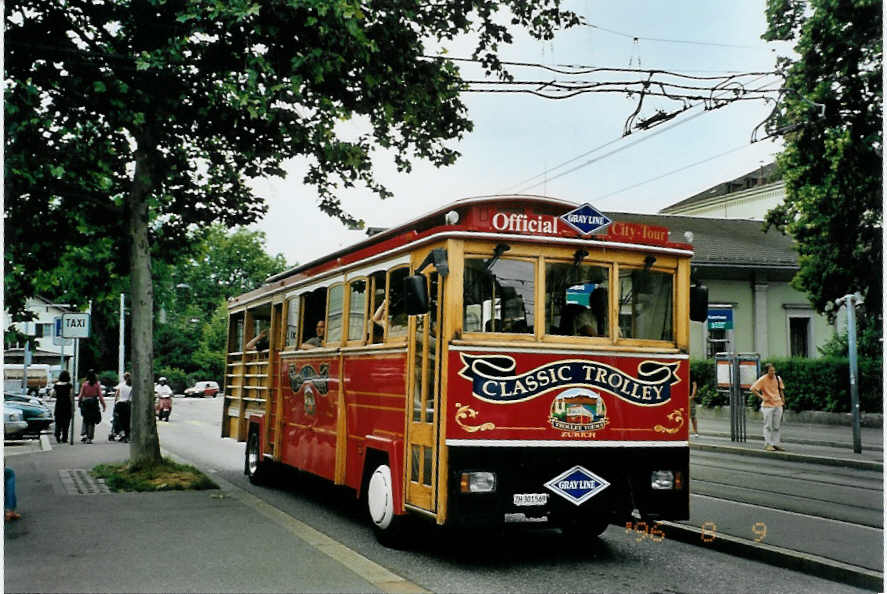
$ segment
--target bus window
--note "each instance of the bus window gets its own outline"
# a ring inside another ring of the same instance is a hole
[[[300,344],[300,349],[308,349],[323,346],[325,330],[326,306],[327,288],[320,288],[309,293],[302,295],[303,324],[301,329],[302,333],[302,341]]]
[[[405,308],[404,289],[403,291],[404,280],[409,274],[409,269],[406,267],[401,267],[393,270],[389,272],[387,316],[388,337],[400,337],[406,335],[408,327],[408,318]]]
[[[367,306],[367,302],[368,284],[366,279],[360,279],[349,282],[349,304],[348,331],[347,340],[352,341],[359,340],[363,340]]]
[[[494,263],[488,272],[486,258],[466,258],[464,280],[464,303],[463,316],[465,332],[485,332],[534,333],[534,262],[502,258]]]
[[[608,306],[609,268],[590,265],[575,265],[568,263],[546,263],[545,269],[546,335],[601,337],[609,336]]]
[[[326,341],[330,344],[337,344],[341,342],[343,329],[344,291],[344,285],[338,284],[329,288],[329,302],[326,329]]]
[[[287,325],[285,341],[285,349],[295,349],[299,343],[299,332],[300,299],[297,297],[293,297],[288,300],[287,311]]]
[[[619,327],[622,338],[626,338],[673,341],[673,275],[669,273],[636,269],[621,269],[619,275],[620,300],[619,305]]]
[[[229,352],[239,352],[243,350],[244,330],[244,321],[243,314],[239,313],[231,316],[230,323],[229,343],[228,348]]]
[[[370,274],[372,297],[372,301],[368,310],[371,314],[370,328],[368,328],[369,339],[370,343],[381,343],[384,339],[385,314],[386,276],[385,271],[378,271]]]

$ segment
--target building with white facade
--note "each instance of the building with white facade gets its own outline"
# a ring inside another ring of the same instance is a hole
[[[27,299],[25,309],[34,316],[33,320],[25,322],[19,321],[13,322],[8,311],[4,312],[4,331],[12,329],[28,337],[32,356],[32,363],[49,364],[54,366],[60,364],[63,348],[65,356],[65,361],[69,361],[73,354],[73,340],[68,339],[63,347],[60,340],[54,340],[55,318],[74,311],[66,304],[57,304],[38,296]],[[4,362],[21,364],[24,359],[25,344],[20,341],[16,343],[4,345]]]
[[[791,287],[790,282],[799,269],[798,256],[793,240],[774,229],[764,232],[762,222],[767,212],[784,200],[784,183],[775,176],[775,164],[770,164],[730,181],[724,182],[661,210],[658,216],[645,216],[639,221],[669,227],[673,241],[685,241],[691,236],[695,252],[691,265],[695,278],[709,288],[709,320],[704,324],[691,323],[691,355],[695,358],[711,358],[717,352],[757,352],[764,359],[772,357],[818,357],[818,348],[832,338],[837,330],[824,316],[816,313],[805,294]],[[623,215],[615,214],[615,218],[622,220]]]

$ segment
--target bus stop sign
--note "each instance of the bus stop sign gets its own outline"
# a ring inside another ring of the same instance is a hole
[[[62,338],[89,338],[90,334],[90,313],[65,313],[62,317]]]

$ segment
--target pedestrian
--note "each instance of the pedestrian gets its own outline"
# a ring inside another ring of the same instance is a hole
[[[692,436],[698,436],[697,415],[696,408],[697,404],[696,400],[697,392],[697,382],[691,376],[691,392],[689,396],[689,411],[692,428]]]
[[[55,407],[54,411],[55,419],[55,435],[57,443],[63,443],[67,442],[68,436],[68,432],[72,417],[72,385],[69,372],[63,369],[53,387],[55,398]]]
[[[766,364],[766,373],[756,380],[749,390],[762,400],[763,430],[765,445],[764,449],[768,451],[783,451],[780,438],[780,430],[785,402],[784,395],[784,385],[781,378],[776,375],[775,367],[771,364]]]
[[[4,517],[5,523],[19,519],[22,516],[16,512],[17,502],[15,487],[15,473],[13,469],[9,467],[4,467]]]
[[[131,375],[129,372],[124,372],[124,380],[116,388],[114,410],[117,426],[112,428],[112,432],[118,434],[122,433],[121,441],[125,443],[129,441],[130,433],[131,405],[131,394],[132,390]]]
[[[103,413],[106,409],[106,405],[102,393],[102,386],[98,381],[94,370],[90,369],[87,374],[87,379],[82,385],[78,397],[81,408],[82,421],[85,428],[85,434],[81,439],[81,441],[89,444],[93,443],[95,427],[101,420],[101,414],[99,410],[99,403]]]

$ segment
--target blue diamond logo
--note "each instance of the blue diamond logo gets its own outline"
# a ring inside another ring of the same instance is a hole
[[[610,483],[581,466],[577,465],[545,483],[545,487],[578,506],[608,487]]]
[[[597,231],[604,229],[612,223],[611,219],[597,210],[589,204],[585,203],[579,207],[561,216],[560,219],[573,229],[583,235],[588,235]]]

